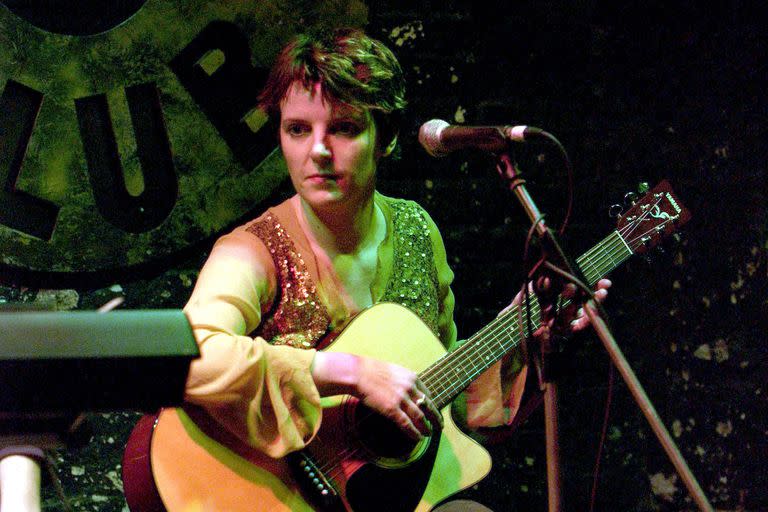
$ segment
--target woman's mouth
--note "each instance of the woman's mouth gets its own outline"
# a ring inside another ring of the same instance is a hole
[[[308,181],[319,183],[328,182],[330,181],[335,182],[341,178],[339,174],[333,173],[319,173],[308,176]]]

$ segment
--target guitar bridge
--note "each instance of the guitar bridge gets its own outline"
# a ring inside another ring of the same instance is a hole
[[[337,489],[317,466],[317,465],[310,455],[306,451],[302,450],[290,454],[286,456],[287,461],[299,485],[305,492],[308,498],[316,503],[323,510],[344,510],[343,504]]]

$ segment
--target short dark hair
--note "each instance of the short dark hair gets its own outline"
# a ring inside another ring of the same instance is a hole
[[[340,28],[315,35],[303,34],[297,36],[283,48],[272,67],[265,86],[258,98],[259,106],[269,114],[275,116],[279,114],[281,103],[287,95],[292,84],[299,83],[311,91],[316,83],[322,84],[323,99],[330,102],[339,101],[360,110],[369,109],[381,136],[378,142],[386,144],[397,135],[406,104],[405,95],[405,82],[401,66],[390,49],[381,42],[368,36],[362,30],[351,28]]]

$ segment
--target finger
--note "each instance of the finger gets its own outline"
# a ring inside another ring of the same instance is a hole
[[[419,429],[416,427],[408,414],[402,410],[399,410],[393,419],[395,422],[406,435],[412,439],[417,441],[421,439],[422,435]]]
[[[428,436],[430,433],[429,425],[422,407],[424,407],[427,399],[425,395],[421,395],[421,397],[415,401],[407,400],[404,405],[405,413],[409,418],[411,423],[417,430],[420,436]]]
[[[424,411],[427,407],[426,403],[428,399],[428,395],[426,391],[426,387],[420,381],[415,380],[411,389],[403,400],[401,405],[413,424],[417,429],[421,435],[428,436],[430,432],[429,425]]]
[[[426,416],[430,423],[439,425],[440,429],[442,429],[444,425],[444,421],[442,415],[437,407],[431,399],[428,399],[422,407],[425,412]]]
[[[421,381],[417,381],[417,386],[423,395],[424,398],[420,404],[421,410],[425,412],[427,419],[432,423],[440,425],[440,429],[444,425],[442,416],[439,410],[433,401],[427,388]]]
[[[604,301],[608,294],[607,288],[606,290],[602,288],[595,291],[594,296],[597,301],[600,302]]]
[[[600,279],[597,284],[597,287],[602,289],[606,289],[611,287],[612,285],[612,281],[604,278],[605,279]]]
[[[561,316],[561,322],[570,320],[575,319],[578,315],[577,311],[579,308],[580,302],[568,300],[570,301],[562,306],[559,312]]]
[[[570,323],[574,330],[579,327],[583,325],[584,321],[584,317],[578,317],[573,320]]]
[[[589,321],[586,317],[582,317],[576,319],[571,322],[571,329],[573,332],[577,332],[585,328],[589,325]]]
[[[564,288],[562,294],[563,297],[567,299],[571,299],[576,296],[577,288],[573,283],[568,283]]]
[[[425,390],[422,387],[421,383],[415,378],[410,389],[407,394],[414,402],[423,402],[425,398],[426,394]]]

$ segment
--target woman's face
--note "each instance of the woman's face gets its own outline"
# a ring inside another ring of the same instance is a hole
[[[281,105],[280,142],[294,188],[302,199],[317,212],[324,207],[361,207],[372,197],[375,186],[375,173],[380,153],[377,148],[376,128],[369,110],[360,111],[340,102],[326,102],[321,93],[321,84],[316,84],[310,92],[297,82],[289,90]]]

